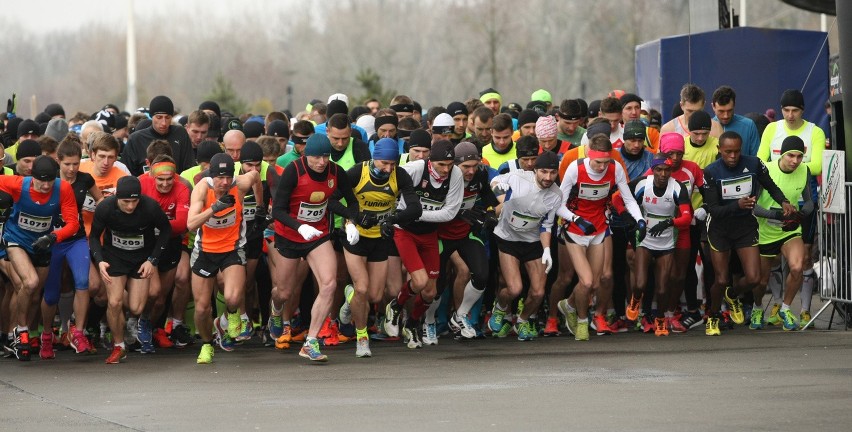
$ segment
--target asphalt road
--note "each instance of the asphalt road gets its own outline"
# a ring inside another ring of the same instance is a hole
[[[84,431],[115,430],[373,430],[453,430],[457,431],[574,430],[644,430],[737,431],[848,430],[852,422],[852,333],[841,326],[827,332],[827,313],[813,330],[795,333],[772,329],[753,332],[743,326],[710,339],[700,331],[663,338],[633,332],[578,342],[567,336],[524,342],[510,339],[458,342],[442,338],[439,346],[410,351],[400,343],[373,342],[373,359],[355,359],[353,344],[323,349],[331,359],[326,365],[309,364],[292,348],[284,352],[262,347],[256,339],[232,353],[216,352],[214,365],[196,366],[197,349],[165,350],[148,356],[132,353],[122,365],[104,365],[105,352],[90,356],[77,356],[68,351],[58,352],[56,360],[23,362],[0,360],[0,429]]]

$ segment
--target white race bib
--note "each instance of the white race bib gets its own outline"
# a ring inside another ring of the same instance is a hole
[[[18,226],[23,229],[31,232],[42,233],[51,229],[52,216],[36,216],[21,212],[18,218]]]
[[[113,232],[112,235],[112,246],[119,249],[131,251],[141,249],[144,245],[144,236],[141,234],[121,234]]]
[[[514,210],[509,218],[509,223],[515,230],[522,231],[528,231],[535,230],[539,229],[539,218],[534,216],[524,214]]]
[[[217,229],[222,228],[226,228],[235,225],[236,221],[236,210],[232,209],[227,214],[218,217],[214,215],[204,224],[211,228]]]
[[[473,208],[475,204],[477,197],[477,195],[471,195],[471,196],[463,198],[460,211],[461,210],[465,210]]]
[[[722,194],[722,199],[738,199],[750,196],[752,191],[752,176],[744,176],[742,177],[721,180]]]
[[[578,197],[582,199],[591,200],[599,200],[607,198],[610,187],[609,181],[601,184],[585,183],[580,183],[578,187]]]
[[[88,193],[87,193],[82,207],[83,211],[92,212],[94,212],[96,207],[96,202],[94,198]]]
[[[251,202],[244,202],[243,211],[243,216],[246,221],[253,221],[257,212],[257,203]]]
[[[439,210],[443,207],[444,203],[440,201],[432,200],[428,198],[425,198],[421,196],[420,201],[421,201],[422,209],[425,211],[432,211]]]
[[[305,222],[314,223],[322,220],[326,213],[327,201],[318,204],[314,204],[302,202],[299,207],[297,219]]]

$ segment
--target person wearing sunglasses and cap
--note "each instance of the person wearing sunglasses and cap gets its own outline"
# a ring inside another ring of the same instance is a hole
[[[92,258],[106,287],[108,301],[107,318],[114,342],[112,351],[106,360],[106,364],[116,364],[127,357],[124,336],[126,323],[124,309],[126,305],[131,316],[138,318],[138,338],[143,347],[143,354],[154,352],[153,348],[147,349],[152,344],[150,320],[141,317],[148,299],[150,281],[156,270],[160,258],[170,239],[171,227],[168,218],[156,200],[142,194],[140,179],[126,175],[117,182],[115,195],[104,199],[96,207],[89,239]]]
[[[39,296],[48,273],[52,248],[55,243],[64,241],[78,232],[79,223],[76,200],[70,184],[58,178],[58,165],[54,159],[46,156],[37,156],[32,164],[31,176],[0,176],[0,190],[10,195],[14,202],[12,211],[4,226],[3,239],[10,266],[17,276],[10,308],[10,320],[9,337],[11,350],[18,360],[26,361],[30,359],[30,345],[28,324],[34,297]],[[66,225],[55,230],[52,221],[56,218],[66,221]],[[52,332],[46,332],[44,338],[52,345]]]

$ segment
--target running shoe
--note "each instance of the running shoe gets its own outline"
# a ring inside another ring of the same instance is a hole
[[[69,327],[70,328],[66,331],[61,333],[59,337],[57,345],[64,349],[70,348],[71,342],[70,343],[70,338],[71,328]]]
[[[635,296],[631,296],[626,309],[626,318],[631,321],[634,321],[638,319],[641,308],[642,300],[643,296],[640,295],[638,298]]]
[[[491,316],[488,321],[488,326],[492,333],[495,333],[500,331],[502,327],[505,320],[506,315],[506,311],[498,309],[495,301]]]
[[[577,322],[575,332],[573,332],[576,341],[589,341],[589,322]]]
[[[465,339],[472,339],[476,337],[476,330],[471,326],[466,317],[460,317],[457,313],[453,313],[449,321],[449,324],[451,328],[455,333],[460,334],[461,337]]]
[[[352,284],[348,284],[344,289],[344,301],[340,308],[338,318],[341,324],[350,324],[352,319],[350,303],[352,298],[354,294],[354,287]]]
[[[758,330],[764,328],[763,312],[762,308],[753,308],[750,318],[749,328],[753,330]]]
[[[386,306],[385,311],[384,332],[389,337],[399,337],[400,331],[399,326],[402,306],[398,305],[396,299],[392,299]]]
[[[680,320],[675,317],[666,317],[668,328],[674,333],[685,333],[688,329],[684,326]]]
[[[197,358],[197,364],[210,364],[213,362],[214,350],[213,346],[209,343],[202,344],[202,346],[199,354]]]
[[[292,341],[291,334],[291,325],[282,325],[282,331],[280,335],[275,341],[275,348],[283,350],[284,349],[288,349],[290,345],[291,339]]]
[[[423,323],[422,330],[422,341],[423,345],[438,345],[438,340],[437,327],[436,323]]]
[[[248,319],[242,319],[241,317],[240,324],[240,331],[238,335],[235,339],[236,342],[243,342],[251,339],[254,334],[254,330],[253,323]]]
[[[612,335],[614,332],[609,326],[604,315],[595,315],[593,319],[591,324],[593,328],[598,336],[608,335]]]
[[[41,339],[39,355],[42,360],[47,360],[55,358],[55,354],[53,349],[53,345],[54,337],[53,333],[49,331],[43,331],[41,335]]]
[[[765,320],[766,325],[782,325],[781,319],[779,314],[781,307],[779,303],[774,303],[772,308],[770,312],[769,317]]]
[[[577,319],[578,319],[576,310],[572,311],[569,311],[568,299],[563,299],[558,302],[557,307],[560,313],[564,316],[565,320],[565,326],[571,334],[576,336],[577,332]]]
[[[186,325],[180,324],[172,328],[171,335],[171,339],[174,345],[179,348],[182,348],[188,345],[191,345],[195,342],[194,339],[190,333],[189,329]]]
[[[70,326],[68,334],[70,334],[69,339],[70,347],[74,349],[77,354],[85,353],[89,353],[92,347],[87,337],[83,333],[74,326]]]
[[[640,320],[641,330],[644,333],[650,333],[655,331],[655,327],[653,319],[650,315],[643,315],[641,321]]]
[[[362,358],[371,357],[371,352],[369,344],[369,338],[365,337],[357,338],[356,351],[356,358]]]
[[[100,329],[99,336],[102,347],[106,350],[110,352],[113,348],[113,342],[111,332],[108,327],[104,322],[100,322]]]
[[[729,330],[735,329],[734,328],[734,323],[731,317],[731,316],[730,312],[726,310],[721,312],[721,316],[720,323],[721,328],[725,328]]]
[[[683,313],[682,318],[680,322],[685,329],[690,329],[698,327],[704,324],[704,319],[700,312],[697,311],[693,312],[687,311]]]
[[[809,311],[803,311],[800,313],[799,320],[799,327],[802,328],[806,325],[812,320],[811,315]]]
[[[14,334],[14,338],[10,346],[13,354],[19,361],[29,361],[31,349],[30,340],[28,331],[20,331],[15,329]]]
[[[548,318],[544,329],[543,336],[546,337],[553,337],[561,335],[558,328],[558,319],[554,317],[555,318]]]
[[[223,351],[230,352],[234,350],[236,345],[235,341],[226,333],[224,336],[217,336],[216,341],[217,343]]]
[[[669,331],[667,327],[666,320],[664,317],[657,317],[654,322],[655,326],[655,336],[669,336]]]
[[[724,301],[728,304],[730,313],[730,317],[733,322],[737,324],[742,324],[745,322],[742,302],[737,298],[731,298],[728,293],[730,291],[730,287],[727,287],[724,292]]]
[[[153,338],[150,320],[140,318],[137,322],[137,333],[136,338],[141,346],[140,353],[145,354],[154,353]]]
[[[280,315],[278,316],[270,315],[267,325],[267,330],[269,331],[270,337],[274,340],[281,336],[283,329],[283,319]]]
[[[328,360],[327,356],[321,353],[319,347],[319,343],[317,339],[313,339],[304,343],[299,353],[300,357],[306,358],[314,362],[327,362]]]
[[[158,328],[154,330],[153,337],[153,341],[155,346],[166,349],[174,347],[174,343],[170,340],[164,329]]]
[[[340,344],[339,336],[340,336],[338,325],[336,320],[332,320],[329,318],[327,318],[322,327],[319,333],[317,338],[319,339],[321,345],[326,346],[335,346]]]
[[[307,336],[308,328],[302,328],[294,324],[291,326],[290,335],[290,341],[297,343],[303,343],[307,340]]]
[[[794,314],[789,308],[785,310],[781,310],[779,314],[782,321],[784,331],[789,331],[798,329],[798,323],[796,322],[796,318]]]
[[[629,328],[626,320],[622,318],[617,318],[609,324],[610,329],[614,331],[612,332],[619,333],[628,332]]]
[[[403,327],[403,340],[406,344],[409,349],[413,349],[422,348],[423,345],[420,334],[416,325]]]
[[[708,336],[717,336],[721,335],[719,327],[719,318],[715,317],[708,317],[706,321],[705,330],[705,334]]]
[[[227,334],[230,339],[236,339],[240,334],[242,330],[242,321],[240,315],[235,312],[233,313],[227,313],[227,319],[228,323],[227,328]]]
[[[499,338],[504,338],[512,332],[513,328],[511,322],[504,320],[500,329],[496,332],[492,332],[492,337]]]
[[[530,341],[534,340],[537,335],[537,333],[532,326],[529,321],[516,324],[515,330],[517,334],[518,340],[523,341]]]
[[[119,364],[123,360],[127,358],[126,350],[119,346],[115,346],[112,351],[110,355],[106,358],[106,364]]]

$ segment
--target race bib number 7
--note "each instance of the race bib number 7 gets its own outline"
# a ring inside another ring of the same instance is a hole
[[[537,217],[521,213],[517,211],[513,211],[510,217],[509,222],[512,227],[516,230],[520,231],[524,231],[537,230],[539,227],[539,218]]]

